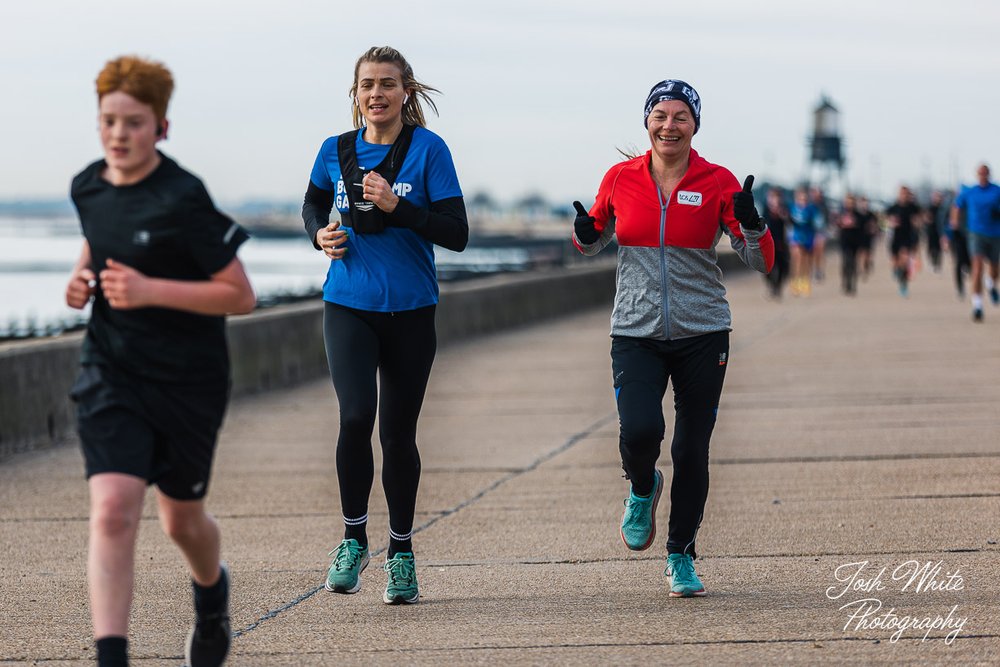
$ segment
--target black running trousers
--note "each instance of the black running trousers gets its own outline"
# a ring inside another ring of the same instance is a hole
[[[324,329],[327,358],[340,410],[340,425],[336,454],[337,471],[344,517],[366,516],[374,474],[371,439],[377,413],[383,458],[382,481],[387,501],[391,531],[406,535],[412,529],[420,472],[420,460],[415,440],[417,423],[436,350],[435,306],[396,312],[363,311],[325,302]]]
[[[670,508],[667,545],[667,553],[687,553],[696,557],[695,539],[703,514],[709,486],[709,444],[714,427],[729,354],[729,332],[721,331],[687,338],[668,341],[614,336],[611,350],[614,384],[620,420],[620,450],[624,469],[636,494],[645,495],[654,489],[654,471],[666,429],[662,403],[669,380],[673,385],[675,416],[671,453],[673,471],[670,490]]]

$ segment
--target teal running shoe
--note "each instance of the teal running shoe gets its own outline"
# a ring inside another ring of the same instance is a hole
[[[664,572],[670,585],[670,597],[699,597],[707,595],[705,589],[695,571],[692,557],[686,554],[669,554],[667,564]]]
[[[412,553],[397,553],[395,557],[387,559],[384,568],[388,575],[388,579],[383,599],[386,604],[412,604],[418,602],[419,594],[416,576],[414,557]]]
[[[325,584],[325,590],[333,592],[351,594],[355,593],[361,588],[360,575],[370,562],[368,546],[361,546],[356,539],[344,539],[337,548],[329,553],[333,560],[329,569]]]
[[[658,470],[654,470],[655,484],[652,494],[647,497],[638,497],[630,490],[629,497],[624,501],[625,509],[622,520],[620,534],[625,544],[629,549],[639,551],[649,548],[654,542],[656,530],[656,510],[664,485],[663,474]]]

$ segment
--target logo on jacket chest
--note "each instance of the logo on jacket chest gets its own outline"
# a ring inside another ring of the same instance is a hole
[[[677,203],[694,206],[700,206],[702,202],[702,193],[689,191],[679,191],[677,194]]]

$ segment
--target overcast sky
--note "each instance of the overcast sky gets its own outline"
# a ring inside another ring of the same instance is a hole
[[[466,196],[485,190],[506,203],[533,192],[557,203],[592,198],[604,172],[619,158],[615,147],[649,147],[642,121],[642,106],[651,85],[664,78],[683,78],[698,90],[703,100],[702,127],[692,144],[703,156],[734,171],[790,183],[804,174],[812,110],[825,92],[840,110],[851,186],[889,191],[902,184],[971,182],[976,163],[986,160],[1000,170],[1000,2],[993,0],[841,0],[825,2],[798,0],[727,0],[692,2],[621,0],[448,0],[353,2],[310,0],[258,1],[4,0],[0,5],[0,198],[62,196],[73,174],[100,155],[93,81],[106,59],[133,52],[166,62],[176,79],[169,140],[160,147],[204,179],[211,193],[222,203],[254,198],[298,199],[305,189],[315,154],[325,137],[350,129],[349,88],[356,58],[371,45],[394,45],[410,60],[418,78],[440,89],[440,117],[429,116],[428,125],[449,143]]]

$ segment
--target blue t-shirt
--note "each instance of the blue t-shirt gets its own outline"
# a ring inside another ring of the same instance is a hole
[[[385,312],[410,310],[436,304],[438,300],[438,287],[432,243],[410,229],[388,226],[380,233],[358,234],[351,228],[345,228],[348,233],[347,252],[342,259],[331,261],[323,288],[324,301],[362,310]],[[393,185],[394,193],[420,208],[428,208],[432,202],[462,195],[451,154],[445,142],[437,135],[423,127],[416,127],[405,159]],[[341,174],[337,148],[338,140],[335,135],[324,142],[316,159],[311,175],[313,186],[335,193],[334,206],[341,213],[348,211],[348,196]],[[375,167],[385,158],[391,146],[387,144],[373,144],[363,141],[364,128],[357,131],[356,148],[359,168],[369,170]]]
[[[985,187],[978,184],[962,188],[955,201],[957,207],[966,211],[966,224],[969,232],[990,237],[1000,237],[1000,220],[993,219],[994,213],[1000,211],[1000,186],[994,183],[988,183]]]
[[[792,238],[793,242],[799,245],[810,245],[813,241],[817,230],[819,214],[818,208],[814,204],[810,203],[803,206],[793,203],[789,210],[790,216],[793,224],[792,233]]]

